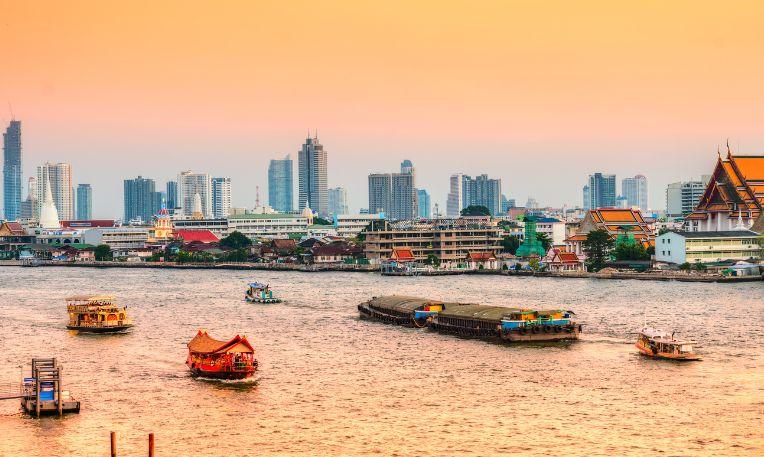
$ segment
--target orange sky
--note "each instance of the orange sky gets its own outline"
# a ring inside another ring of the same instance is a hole
[[[296,152],[308,128],[316,128],[329,153],[329,183],[351,188],[351,208],[366,206],[366,174],[395,170],[402,159],[410,158],[417,168],[419,184],[433,193],[433,202],[444,203],[449,173],[487,173],[503,179],[503,191],[523,203],[529,194],[546,204],[580,203],[580,189],[588,172],[604,170],[622,177],[642,173],[651,178],[651,206],[662,208],[665,183],[711,172],[716,146],[727,138],[744,152],[764,152],[764,2],[509,2],[330,2],[107,2],[0,2],[0,117],[8,121],[7,100],[22,123],[26,173],[45,160],[72,162],[76,181],[93,183],[96,216],[121,215],[121,179],[141,174],[162,181],[187,168],[233,177],[235,206],[253,206],[256,184],[265,200],[267,159]]]

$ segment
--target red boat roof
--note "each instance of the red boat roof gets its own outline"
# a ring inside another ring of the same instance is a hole
[[[254,349],[245,337],[237,335],[229,341],[225,341],[217,340],[209,336],[206,331],[199,330],[197,334],[187,345],[190,352],[204,354],[225,353],[229,352],[246,353],[253,353]]]

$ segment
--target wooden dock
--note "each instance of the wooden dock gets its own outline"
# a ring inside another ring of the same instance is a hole
[[[19,399],[22,407],[26,412],[38,418],[42,415],[56,414],[60,416],[68,412],[80,412],[80,402],[68,395],[62,388],[62,368],[55,358],[33,358],[31,365],[31,377],[22,377],[21,382],[16,387],[11,386],[0,394],[0,400]]]

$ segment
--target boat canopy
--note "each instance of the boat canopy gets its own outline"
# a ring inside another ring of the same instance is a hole
[[[268,285],[261,283],[257,282],[248,283],[250,288],[260,289],[264,289],[268,287]]]
[[[66,298],[66,301],[87,302],[113,302],[116,300],[115,296],[109,295],[77,295],[71,296]]]
[[[370,300],[369,304],[378,308],[388,310],[392,310],[406,313],[407,312],[412,312],[416,310],[422,309],[426,306],[437,305],[443,305],[445,309],[450,305],[441,301],[424,299],[416,297],[392,295],[392,296],[375,297]]]
[[[206,331],[199,330],[197,334],[187,345],[190,352],[201,354],[245,353],[254,353],[254,349],[245,337],[237,335],[229,341],[223,341],[215,339],[209,336]]]
[[[502,319],[514,313],[525,311],[517,308],[512,308],[473,304],[458,304],[455,306],[449,306],[443,311],[438,316],[454,318],[471,319],[487,321],[499,324]]]
[[[649,338],[653,338],[671,339],[671,334],[663,330],[650,327],[645,327],[640,330],[640,333]]]

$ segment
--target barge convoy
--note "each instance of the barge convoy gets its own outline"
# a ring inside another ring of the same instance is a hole
[[[463,303],[451,303],[414,297],[393,295],[373,298],[358,305],[361,317],[399,325],[423,328],[427,327],[441,332],[507,342],[536,342],[574,340],[578,339],[582,326],[575,321],[573,312],[558,309],[552,310],[537,310]]]

